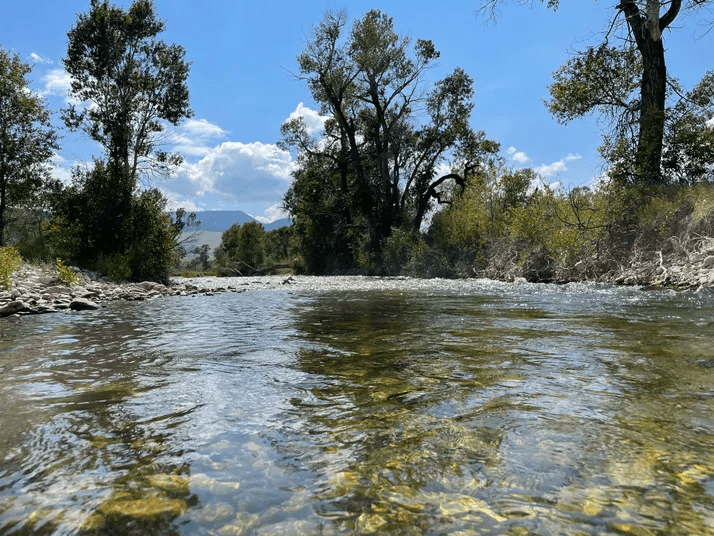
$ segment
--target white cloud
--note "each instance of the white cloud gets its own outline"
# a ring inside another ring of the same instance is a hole
[[[282,204],[274,204],[264,211],[263,216],[253,216],[256,220],[264,224],[270,223],[279,219],[287,218],[289,217],[289,213],[283,209]]]
[[[30,60],[35,64],[52,64],[53,62],[50,58],[45,58],[33,52],[33,53],[30,54]]]
[[[204,210],[203,208],[198,206],[193,200],[171,191],[162,188],[162,190],[167,199],[167,209],[173,212],[178,208],[184,208],[188,212],[195,212]]]
[[[712,128],[714,128],[714,116],[704,124]]]
[[[177,127],[169,127],[171,140],[174,147],[172,150],[177,151],[185,157],[204,157],[210,154],[215,146],[214,141],[225,137],[229,133],[219,126],[209,122],[205,119],[189,119]]]
[[[194,163],[185,163],[180,169],[177,180],[182,181],[187,195],[203,196],[207,194],[214,194],[238,204],[244,203],[273,202],[282,198],[290,183],[294,163],[289,153],[272,144],[256,142],[246,144],[228,141],[214,147],[198,161]]]
[[[524,164],[530,161],[530,158],[525,152],[519,151],[514,147],[508,147],[507,153],[511,159],[521,164]]]
[[[180,125],[180,129],[191,135],[200,137],[201,139],[214,138],[220,138],[226,136],[228,132],[217,125],[211,123],[205,119],[189,119]]]
[[[70,184],[72,177],[70,163],[63,157],[56,152],[51,159],[50,168],[51,166],[53,177],[60,180],[64,184]]]
[[[71,79],[68,73],[63,69],[51,69],[47,74],[42,77],[42,81],[44,82],[44,88],[39,92],[43,96],[51,95],[63,97],[68,102],[70,101],[69,94],[71,83]]]
[[[557,161],[550,164],[543,164],[535,168],[535,171],[539,174],[545,177],[549,177],[555,175],[560,172],[568,170],[566,163],[577,160],[582,158],[581,155],[575,154],[568,154],[567,156]]]
[[[324,125],[327,117],[322,115],[317,111],[305,106],[304,103],[300,102],[294,111],[289,116],[288,120],[290,120],[302,117],[308,129],[308,133],[311,135],[320,134],[324,129]]]

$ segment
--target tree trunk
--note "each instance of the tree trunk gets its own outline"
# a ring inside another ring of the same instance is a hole
[[[665,120],[666,76],[666,70],[663,45],[661,39],[657,41],[648,41],[646,49],[642,50],[644,68],[641,86],[641,97],[639,123],[639,134],[637,150],[635,158],[636,168],[641,182],[648,184],[655,184],[662,183],[661,165]]]
[[[622,0],[619,6],[624,13],[643,61],[643,70],[640,88],[639,133],[635,159],[636,181],[641,184],[661,184],[665,181],[661,171],[661,164],[665,123],[665,109],[667,76],[662,32],[677,16],[681,7],[681,0],[673,0],[668,11],[663,17],[659,17],[660,2],[656,0],[648,0],[644,14],[633,0]]]

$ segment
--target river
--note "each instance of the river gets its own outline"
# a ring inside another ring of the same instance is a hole
[[[254,535],[341,534],[714,534],[714,292],[655,291],[595,284],[543,285],[486,281],[298,277],[290,284],[268,277],[252,280],[246,292],[113,303],[99,311],[55,314],[0,320],[0,534]]]

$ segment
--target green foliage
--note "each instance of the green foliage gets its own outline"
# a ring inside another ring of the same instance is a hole
[[[202,244],[198,249],[198,261],[203,271],[207,270],[210,264],[210,247],[206,244]]]
[[[293,218],[293,228],[301,258],[301,262],[308,273],[322,274],[347,271],[357,264],[354,248],[357,237],[368,232],[358,206],[351,202],[352,195],[342,187],[342,179],[338,171],[332,168],[324,159],[302,155],[302,164],[294,173],[294,182],[285,197],[285,206]]]
[[[103,162],[97,162],[91,171],[77,174],[73,185],[62,192],[56,201],[55,216],[48,231],[56,239],[57,249],[79,266],[93,267],[116,281],[132,278],[136,280],[147,279],[165,282],[174,266],[178,263],[180,250],[177,246],[177,239],[183,224],[177,224],[166,211],[166,199],[158,189],[151,189],[131,195],[127,200],[116,199],[112,194],[111,181],[105,180],[108,172]],[[127,207],[118,207],[124,203]]]
[[[156,17],[152,0],[135,0],[127,11],[106,1],[92,0],[89,13],[78,15],[75,26],[69,31],[67,56],[62,60],[71,80],[71,95],[79,102],[93,104],[88,107],[72,105],[63,111],[63,120],[71,130],[80,129],[105,148],[109,167],[117,175],[115,187],[124,186],[130,193],[136,185],[137,176],[140,170],[147,167],[154,173],[168,175],[171,169],[182,162],[180,157],[156,149],[157,138],[164,130],[163,120],[175,125],[192,114],[189,108],[189,93],[186,81],[189,73],[189,63],[185,61],[185,50],[179,45],[168,45],[157,38],[166,25]]]
[[[498,145],[487,140],[482,132],[474,132],[468,123],[473,105],[473,80],[460,68],[435,83],[431,92],[423,90],[425,73],[440,57],[432,41],[402,37],[395,32],[393,19],[377,10],[371,10],[353,24],[351,32],[344,36],[347,14],[328,12],[298,58],[299,78],[306,81],[323,114],[328,117],[321,140],[314,138],[302,119],[291,120],[282,126],[283,145],[299,151],[294,185],[285,197],[285,205],[293,217],[308,271],[315,273],[355,270],[370,271],[378,269],[385,240],[397,229],[407,224],[415,236],[420,232],[423,220],[435,204],[443,201],[443,191],[451,182],[465,186],[465,172],[497,152]],[[456,153],[462,157],[463,174],[454,172],[439,176],[440,166],[456,159]]]
[[[294,230],[292,226],[283,226],[283,227],[266,232],[264,238],[264,262],[269,265],[284,264],[289,264],[291,260],[298,254],[298,250]]]
[[[185,268],[187,269],[182,269],[178,272],[181,277],[188,278],[199,277],[216,276],[220,276],[222,275],[220,271],[216,269],[196,270],[197,269]]]
[[[74,170],[72,186],[66,188],[56,197],[54,209],[59,237],[58,242],[63,250],[67,251],[72,260],[81,265],[89,265],[100,257],[104,257],[123,252],[127,240],[124,233],[130,216],[132,193],[121,195],[113,188],[111,173],[104,161],[95,160],[94,167],[88,170],[78,168]]]
[[[62,256],[58,246],[48,231],[50,227],[53,200],[63,188],[58,180],[47,180],[21,206],[17,206],[8,211],[6,234],[7,241],[15,245],[23,258],[30,262],[49,262],[58,255]]]
[[[714,117],[714,72],[709,71],[697,85],[668,110],[668,117],[662,166],[665,173],[670,179],[670,183],[684,185],[693,185],[699,183],[714,183],[714,128],[711,122]]]
[[[122,282],[127,280],[132,276],[132,271],[129,265],[129,261],[127,255],[115,254],[104,259],[100,258],[97,265],[101,272],[106,274],[109,279],[115,282]]]
[[[51,116],[42,99],[35,93],[29,90],[27,76],[31,70],[28,64],[22,63],[17,55],[11,56],[0,48],[0,247],[5,243],[6,230],[10,208],[19,208],[32,199],[45,183],[49,181],[48,169],[49,161],[57,146],[57,135],[51,124]]]
[[[126,235],[128,239],[128,245],[125,254],[128,266],[133,280],[155,280],[166,283],[171,271],[178,263],[178,259],[175,248],[178,233],[166,209],[167,200],[158,189],[150,189],[133,198],[131,217]]]
[[[597,189],[577,188],[569,192],[555,191],[544,184],[531,169],[511,171],[498,166],[481,170],[470,180],[463,194],[455,196],[451,205],[434,216],[428,235],[432,247],[442,252],[457,274],[484,274],[496,277],[526,277],[533,280],[548,280],[573,277],[573,267],[577,262],[601,263],[604,251],[615,243],[623,240],[622,232],[637,216],[643,194],[630,188],[621,188],[614,185]],[[471,262],[471,268],[457,265]]]
[[[714,185],[710,183],[711,184],[699,184],[690,190],[692,203],[693,203],[693,218],[696,223],[705,217],[710,215],[714,209]]]
[[[4,288],[9,288],[11,284],[10,276],[15,270],[19,268],[21,261],[20,255],[16,248],[9,246],[0,247],[0,283]]]
[[[518,203],[521,196],[520,190],[525,185],[519,184],[525,180],[529,180],[530,171],[519,172],[518,176],[510,174],[500,166],[493,165],[481,169],[470,178],[463,193],[452,192],[453,199],[448,207],[434,216],[429,232],[435,244],[443,249],[453,247],[463,250],[482,248],[502,235],[505,231],[506,211],[511,203]]]
[[[251,221],[240,225],[234,224],[222,234],[221,243],[215,252],[216,261],[219,266],[225,267],[236,266],[236,270],[242,273],[246,271],[254,271],[262,266],[264,258],[264,249],[265,231],[263,225],[255,221]]]
[[[61,282],[68,286],[74,285],[78,283],[78,277],[76,273],[71,268],[67,267],[64,263],[60,258],[56,258],[55,262],[58,272],[58,276]]]
[[[672,236],[682,234],[683,216],[687,217],[685,224],[695,226],[700,222],[712,218],[714,209],[714,184],[704,183],[687,188],[679,187],[662,187],[649,189],[645,200],[637,209],[637,219],[640,227],[649,229],[654,232],[662,239],[667,239]],[[699,239],[708,238],[709,231],[703,230]]]
[[[415,265],[424,254],[426,250],[426,245],[423,238],[418,238],[408,229],[397,228],[392,231],[390,236],[384,240],[382,248],[383,253],[382,268],[387,275],[398,275],[404,272],[411,272],[415,271]]]
[[[566,123],[595,111],[599,112],[612,123],[624,127],[636,112],[637,103],[633,101],[639,85],[638,76],[642,69],[641,61],[633,45],[622,48],[608,46],[606,43],[596,47],[589,47],[584,51],[578,53],[552,74],[554,81],[549,87],[551,99],[547,104],[549,110],[560,123]]]

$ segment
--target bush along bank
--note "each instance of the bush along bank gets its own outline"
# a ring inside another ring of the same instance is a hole
[[[714,287],[714,187],[706,184],[689,187],[666,187],[647,191],[621,188],[591,190],[584,188],[565,193],[542,187],[507,204],[493,184],[476,184],[435,216],[425,240],[402,256],[410,260],[401,268],[405,274],[445,277],[481,277],[509,281],[522,278],[532,282],[566,283],[580,281],[591,281],[621,284],[684,288]],[[408,243],[395,241],[396,245],[403,248]]]
[[[634,251],[626,258],[618,260],[613,258],[604,260],[596,257],[579,260],[571,265],[562,265],[548,258],[543,251],[527,252],[519,262],[519,252],[510,250],[508,256],[501,252],[499,256],[491,258],[484,269],[478,271],[474,270],[476,276],[507,281],[513,281],[520,278],[533,282],[566,283],[588,281],[608,283],[619,285],[637,285],[649,288],[674,288],[685,289],[714,288],[714,239],[706,239],[688,247],[674,240],[661,249],[651,248]]]

